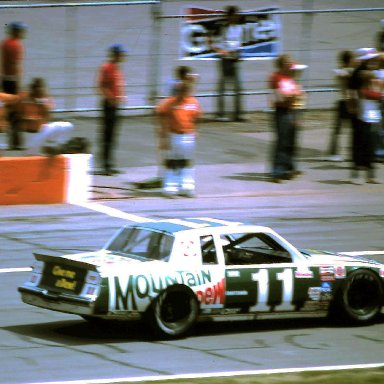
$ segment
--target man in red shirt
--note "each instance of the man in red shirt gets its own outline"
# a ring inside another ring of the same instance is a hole
[[[7,26],[8,36],[1,44],[1,76],[3,92],[10,94],[17,94],[20,90],[22,82],[23,70],[24,48],[22,40],[25,36],[26,30],[26,26],[21,22],[12,22]],[[16,111],[10,109],[9,111],[8,118],[10,123],[9,130],[9,149],[14,150],[18,150],[22,149],[22,140],[18,123],[18,117]]]
[[[106,63],[102,64],[99,70],[98,83],[98,87],[102,100],[101,100],[103,112],[100,140],[102,149],[101,154],[103,168],[103,174],[109,176],[120,172],[113,167],[113,158],[112,154],[113,146],[115,142],[117,133],[118,113],[118,109],[126,99],[125,92],[125,85],[124,76],[121,68],[121,64],[124,60],[126,55],[126,51],[123,46],[119,44],[115,44],[109,48],[109,59]]]
[[[276,59],[276,71],[269,77],[269,86],[273,92],[273,98],[272,103],[274,108],[275,144],[273,152],[272,165],[272,181],[279,183],[283,180],[291,179],[299,173],[296,168],[295,159],[296,143],[297,115],[298,111],[296,106],[298,99],[302,97],[303,93],[294,76],[295,70],[295,64],[289,55],[283,54]]]

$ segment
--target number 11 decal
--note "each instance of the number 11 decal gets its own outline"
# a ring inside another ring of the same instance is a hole
[[[268,305],[269,283],[269,278],[268,269],[261,269],[256,273],[252,273],[252,280],[257,282],[258,286],[257,293],[257,300],[255,305],[250,307],[249,310],[251,312],[269,312],[272,306]],[[282,281],[282,300],[281,304],[275,306],[273,311],[293,311],[296,307],[292,305],[293,293],[293,269],[288,268],[281,272],[276,274],[277,280]]]

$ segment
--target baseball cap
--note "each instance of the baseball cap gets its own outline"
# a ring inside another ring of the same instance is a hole
[[[8,29],[11,30],[23,30],[27,28],[26,24],[20,21],[15,21],[8,24]]]
[[[111,46],[110,45],[109,52],[113,54],[119,54],[128,53],[127,51],[122,44],[115,44]]]

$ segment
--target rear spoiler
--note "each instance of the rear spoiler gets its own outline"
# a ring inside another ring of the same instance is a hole
[[[72,260],[67,258],[63,256],[54,256],[43,254],[37,253],[33,253],[34,256],[37,261],[56,263],[63,265],[71,266],[74,267],[81,268],[98,272],[97,266],[83,261]]]

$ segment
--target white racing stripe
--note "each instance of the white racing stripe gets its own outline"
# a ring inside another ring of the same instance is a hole
[[[384,251],[360,251],[362,252],[356,251],[352,251],[354,252],[338,252],[341,254],[349,256],[367,256],[380,255],[384,255]]]
[[[258,370],[240,371],[235,371],[193,374],[168,375],[156,376],[131,377],[121,378],[99,379],[68,381],[42,382],[38,384],[98,384],[121,383],[123,382],[128,383],[136,383],[148,381],[157,382],[155,381],[168,380],[197,379],[240,376],[247,375],[264,375],[288,373],[296,373],[305,372],[342,370],[379,368],[384,367],[384,363],[375,363],[373,364],[369,364],[347,365],[299,368],[277,369]]]

